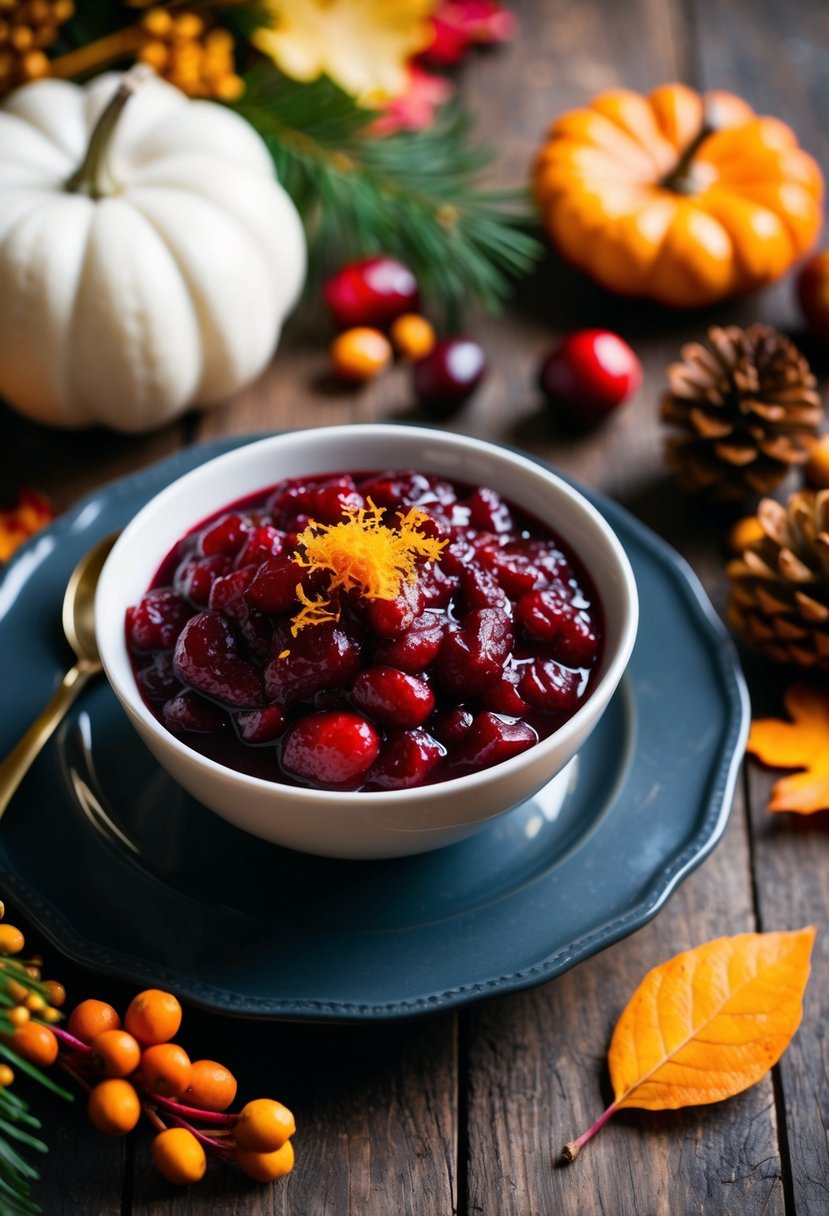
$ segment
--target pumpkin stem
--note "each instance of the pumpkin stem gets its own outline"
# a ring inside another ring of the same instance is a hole
[[[663,177],[659,185],[678,194],[689,195],[699,192],[697,186],[693,178],[692,169],[694,159],[703,143],[713,134],[716,128],[704,120],[698,133],[681,154],[674,169]]]
[[[119,193],[121,188],[109,169],[108,160],[109,145],[124,108],[138,87],[153,73],[147,65],[139,64],[129,70],[122,79],[116,91],[101,114],[91,134],[85,156],[79,167],[65,183],[65,191],[85,194],[93,200]]]

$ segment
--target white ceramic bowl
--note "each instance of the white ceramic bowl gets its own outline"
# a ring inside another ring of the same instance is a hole
[[[199,801],[230,822],[259,837],[297,850],[334,857],[379,858],[406,855],[453,843],[475,832],[494,816],[510,810],[559,776],[555,799],[563,797],[566,766],[598,722],[626,667],[634,642],[639,608],[631,565],[611,528],[587,501],[554,474],[518,454],[478,440],[434,430],[391,425],[352,425],[302,431],[269,437],[222,455],[183,476],[152,499],[124,530],[105,564],[96,599],[95,624],[105,672],[129,719],[160,764]],[[144,594],[163,558],[183,534],[229,504],[288,477],[354,470],[367,471],[408,467],[472,484],[490,486],[545,523],[577,554],[591,575],[605,613],[604,657],[591,694],[575,715],[550,736],[519,755],[484,771],[420,788],[385,792],[328,792],[284,785],[239,773],[202,756],[164,728],[141,701],[125,644],[124,612]],[[163,832],[163,811],[159,808],[159,830]]]

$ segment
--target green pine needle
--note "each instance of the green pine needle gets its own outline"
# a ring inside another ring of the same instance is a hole
[[[376,115],[362,108],[326,77],[309,84],[287,80],[263,63],[247,76],[245,96],[233,107],[255,127],[269,147],[280,178],[302,214],[317,272],[365,254],[384,252],[400,257],[416,272],[425,299],[453,325],[466,305],[476,302],[495,313],[512,290],[512,281],[530,271],[541,249],[527,231],[532,223],[532,210],[524,190],[484,190],[479,179],[491,158],[473,138],[469,116],[455,103],[444,107],[430,129],[375,138],[367,132]]]

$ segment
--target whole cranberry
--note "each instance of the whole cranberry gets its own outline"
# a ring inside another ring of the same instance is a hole
[[[380,326],[417,307],[419,293],[416,278],[411,270],[395,258],[380,255],[347,264],[327,280],[323,288],[323,297],[338,327],[345,329],[358,326]]]
[[[286,736],[282,752],[282,764],[286,771],[314,785],[339,785],[356,781],[366,773],[377,757],[381,741],[374,727],[361,715],[341,710],[334,710],[311,714],[299,719]]]
[[[824,342],[829,342],[829,250],[823,250],[813,255],[803,266],[797,278],[797,295],[800,306],[810,330],[819,339]]]
[[[447,416],[462,405],[472,394],[484,378],[487,368],[486,356],[480,344],[468,338],[454,338],[438,342],[429,355],[415,363],[413,367],[414,390],[419,400],[428,413],[440,417]]]
[[[629,345],[613,332],[588,329],[567,335],[545,360],[540,373],[540,386],[547,397],[572,422],[584,424],[597,423],[639,389],[643,377],[639,359]]]

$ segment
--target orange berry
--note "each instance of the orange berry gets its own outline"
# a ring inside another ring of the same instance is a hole
[[[60,1014],[59,1010],[51,1006],[50,1006],[45,1009],[41,1015],[42,1020],[50,1024],[54,1024],[61,1020],[62,1015]]]
[[[748,516],[738,521],[734,524],[729,533],[728,540],[729,548],[734,554],[738,555],[755,542],[762,539],[765,535],[764,528],[756,516]]]
[[[5,986],[6,994],[13,1000],[19,1004],[25,1001],[29,994],[29,989],[12,978],[7,978]]]
[[[288,1174],[292,1170],[294,1163],[294,1151],[290,1139],[278,1149],[269,1153],[257,1152],[243,1149],[236,1152],[235,1158],[241,1170],[250,1177],[261,1182],[268,1182]]]
[[[141,1055],[141,1073],[147,1089],[162,1096],[176,1098],[181,1096],[190,1084],[192,1069],[191,1061],[184,1049],[174,1043],[161,1043],[146,1048]]]
[[[36,1022],[28,1021],[17,1029],[9,1041],[11,1046],[18,1054],[31,1063],[39,1067],[47,1067],[56,1061],[58,1053],[58,1042],[56,1037],[48,1027]]]
[[[5,1088],[11,1085],[14,1080],[14,1071],[6,1064],[0,1064],[0,1087]]]
[[[814,487],[820,489],[829,488],[829,432],[820,437],[812,448],[809,458],[805,466],[805,475],[808,482]]]
[[[109,1077],[126,1077],[136,1070],[141,1060],[141,1050],[137,1041],[126,1031],[119,1029],[113,1029],[102,1032],[91,1042],[91,1061],[100,1074]]]
[[[435,331],[430,322],[417,313],[406,313],[396,318],[390,327],[390,334],[393,345],[399,354],[413,362],[431,353],[436,341]]]
[[[154,1140],[152,1146],[152,1155],[154,1163],[163,1177],[174,1184],[183,1185],[199,1181],[204,1175],[206,1168],[206,1157],[202,1146],[189,1130],[179,1127],[175,1127],[162,1131]]]
[[[7,1016],[12,1025],[19,1028],[29,1022],[31,1015],[29,1009],[23,1005],[19,1005],[10,1009]]]
[[[278,1101],[262,1098],[247,1103],[240,1112],[234,1128],[234,1135],[238,1145],[253,1152],[269,1154],[281,1148],[286,1141],[294,1134],[296,1129],[294,1117],[291,1111]]]
[[[9,955],[18,954],[24,948],[25,942],[24,936],[20,930],[11,924],[2,924],[0,927],[0,954]]]
[[[46,1007],[46,1001],[38,992],[32,992],[27,995],[25,1002],[26,1007],[33,1013],[42,1013]]]
[[[49,1003],[54,1007],[59,1008],[64,1005],[66,998],[66,992],[64,987],[60,982],[53,980],[47,980],[44,985]]]
[[[391,347],[384,335],[377,330],[367,327],[356,327],[340,333],[333,341],[330,350],[332,369],[337,376],[346,381],[358,383],[366,381],[374,377],[390,362],[392,355]]]
[[[119,1078],[111,1078],[101,1082],[92,1089],[88,1097],[87,1112],[90,1120],[95,1128],[104,1134],[115,1136],[125,1135],[135,1127],[140,1116],[141,1109],[139,1097],[134,1087],[126,1080]]]
[[[82,1002],[71,1011],[67,1024],[68,1032],[87,1044],[91,1043],[93,1039],[106,1030],[120,1028],[121,1020],[116,1010],[105,1002],[90,998]]]
[[[238,1084],[232,1073],[221,1064],[210,1060],[193,1061],[190,1084],[183,1096],[185,1103],[203,1110],[219,1112],[227,1109],[235,1099]]]
[[[144,1045],[152,1045],[164,1043],[172,1039],[179,1029],[182,1018],[181,1006],[174,995],[163,990],[151,989],[139,993],[131,1002],[125,1015],[125,1028]]]

